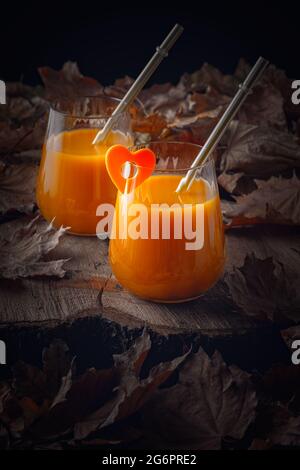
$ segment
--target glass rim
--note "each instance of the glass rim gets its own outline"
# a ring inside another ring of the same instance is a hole
[[[49,103],[50,109],[51,111],[63,116],[68,117],[80,119],[100,119],[106,118],[106,119],[110,118],[112,114],[105,113],[82,115],[83,114],[74,113],[57,109],[56,103],[63,102],[79,102],[87,99],[100,100],[106,100],[114,102],[119,104],[122,100],[120,98],[114,97],[108,95],[102,94],[104,95],[89,95],[79,96],[75,98],[59,98],[53,102],[53,101]],[[123,115],[129,115],[129,110],[119,111],[119,112],[114,115],[117,117]]]
[[[129,147],[128,150],[135,152],[144,148],[149,148],[148,145],[155,144],[162,144],[181,145],[188,146],[197,148],[199,151],[205,146],[191,142],[177,141],[163,141],[155,140],[142,144],[134,145]],[[154,167],[153,173],[171,173],[186,172],[190,170],[197,170],[205,167],[212,163],[215,165],[214,160],[211,153],[210,156],[202,163],[194,167],[190,166],[171,169],[169,168],[158,168]],[[141,165],[138,165],[134,162],[128,162],[137,168],[142,168]],[[224,148],[222,146],[218,146],[212,152],[213,154],[216,150]],[[197,155],[196,152],[194,159]]]

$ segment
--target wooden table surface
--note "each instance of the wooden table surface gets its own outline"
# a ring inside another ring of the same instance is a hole
[[[0,308],[1,316],[0,333],[10,344],[11,361],[30,355],[29,349],[33,351],[41,349],[54,336],[67,337],[69,342],[73,342],[76,353],[81,353],[83,348],[88,349],[105,338],[105,348],[111,352],[123,348],[135,332],[146,326],[158,337],[171,338],[199,338],[217,342],[224,338],[230,351],[235,340],[244,348],[248,337],[253,342],[265,341],[265,336],[279,335],[280,327],[269,322],[261,322],[235,311],[230,300],[221,296],[218,284],[197,301],[176,305],[157,304],[140,300],[123,290],[111,273],[108,258],[108,242],[91,237],[80,237],[65,235],[51,254],[50,259],[68,258],[66,265],[67,274],[63,279],[43,278],[24,279],[15,281],[2,280],[0,284]],[[271,226],[258,226],[229,230],[226,234],[227,258],[225,274],[243,265],[246,254],[254,253],[260,259],[271,257],[283,264],[287,274],[293,278],[299,277],[300,268],[299,264],[300,240],[298,228]],[[9,233],[12,224],[16,225],[16,221],[1,224],[1,234]],[[236,348],[235,354],[239,360],[240,348]],[[281,345],[277,351],[269,352],[275,355],[275,360]]]

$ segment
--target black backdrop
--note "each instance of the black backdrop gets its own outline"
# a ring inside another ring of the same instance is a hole
[[[21,80],[30,84],[38,83],[39,79],[36,70],[38,66],[49,65],[58,69],[68,59],[77,61],[83,73],[94,77],[104,84],[109,84],[116,78],[127,74],[135,77],[174,23],[179,22],[185,27],[185,31],[167,60],[161,65],[152,82],[176,81],[184,71],[191,72],[199,67],[205,61],[209,62],[229,73],[233,71],[239,57],[244,57],[253,64],[258,55],[263,55],[278,66],[285,69],[292,78],[300,78],[300,16],[295,6],[298,2],[255,2],[250,0],[237,3],[209,1],[190,2],[182,0],[179,7],[161,0],[160,4],[149,0],[133,5],[125,0],[121,5],[110,0],[95,2],[87,1],[59,2],[39,1],[41,2],[7,2],[1,6],[0,44],[1,48],[0,78],[6,80]]]

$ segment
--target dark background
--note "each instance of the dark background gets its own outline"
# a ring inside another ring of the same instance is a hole
[[[113,1],[79,2],[71,2],[8,2],[1,17],[0,39],[1,51],[0,78],[8,81],[20,79],[26,83],[35,84],[39,82],[37,67],[47,65],[59,69],[66,60],[77,61],[83,73],[94,77],[105,85],[126,74],[135,77],[143,67],[167,33],[177,21],[185,27],[185,31],[168,58],[163,62],[151,82],[177,81],[183,72],[191,72],[199,68],[204,61],[211,63],[227,73],[232,73],[239,57],[244,57],[252,63],[262,54],[279,67],[285,69],[291,78],[300,78],[299,56],[300,52],[300,15],[296,9],[296,2],[272,3],[251,1],[235,3],[210,1],[203,2],[199,0],[192,3],[182,0],[179,7],[174,4],[164,2],[156,3],[149,0],[134,5],[125,1],[120,5]]]

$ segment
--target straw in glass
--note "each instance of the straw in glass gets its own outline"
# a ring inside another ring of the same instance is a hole
[[[99,142],[104,140],[113,126],[118,114],[126,110],[134,100],[164,58],[168,56],[168,52],[182,33],[184,28],[180,25],[176,24],[159,47],[156,48],[156,52],[147,64],[123,98],[112,114],[112,115],[107,121],[104,127],[98,132],[93,141],[93,145]]]
[[[244,82],[240,84],[239,89],[219,121],[216,125],[206,142],[199,153],[185,176],[180,181],[175,191],[179,193],[185,190],[188,190],[195,176],[197,167],[206,161],[219,142],[230,123],[237,113],[251,90],[261,77],[269,63],[265,58],[260,57],[249,73]]]

